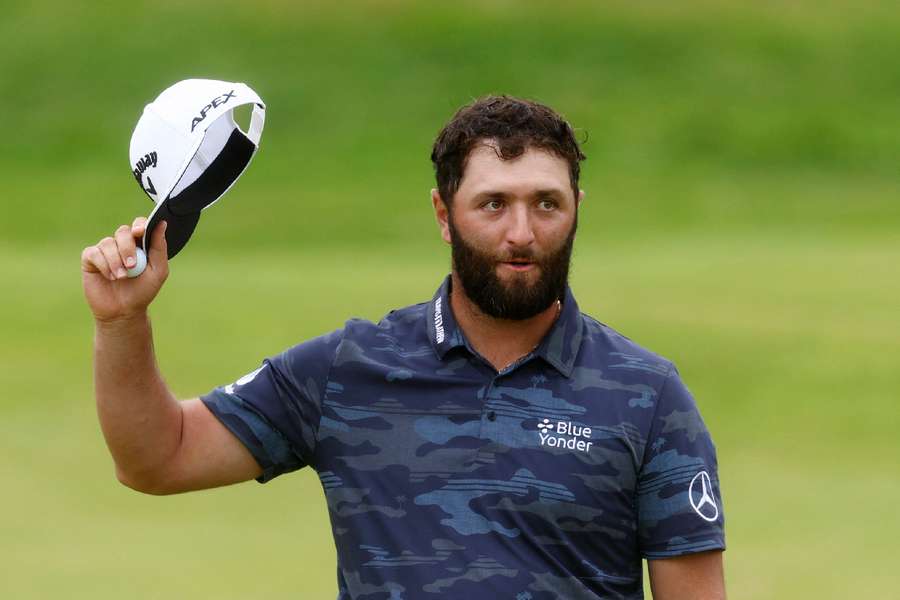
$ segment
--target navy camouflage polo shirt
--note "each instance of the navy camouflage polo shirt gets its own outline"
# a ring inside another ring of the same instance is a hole
[[[580,312],[571,291],[567,290],[558,320],[535,350],[499,373],[469,346],[449,307],[449,276],[431,301],[391,312],[378,323],[350,319],[344,328],[300,344],[264,362],[260,369],[203,397],[206,406],[245,444],[263,469],[260,483],[309,464],[316,470],[324,489],[337,550],[339,600],[458,598],[527,600],[643,598],[641,558],[658,559],[725,547],[715,448],[692,398],[672,364]]]

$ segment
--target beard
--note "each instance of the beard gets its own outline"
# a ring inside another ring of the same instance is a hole
[[[563,297],[568,283],[568,277],[577,223],[577,213],[572,228],[560,247],[544,255],[536,255],[531,249],[524,249],[500,256],[482,251],[465,241],[454,226],[452,216],[448,219],[451,241],[453,267],[466,294],[482,312],[494,318],[510,320],[523,320],[535,316]],[[538,279],[531,284],[528,273],[513,273],[513,277],[506,283],[498,276],[496,270],[499,263],[516,260],[529,260],[538,267]]]

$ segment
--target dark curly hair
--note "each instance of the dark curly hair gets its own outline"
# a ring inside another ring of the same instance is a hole
[[[441,131],[435,141],[431,156],[441,197],[449,207],[462,179],[468,156],[475,145],[486,140],[496,141],[499,158],[509,160],[519,157],[529,148],[536,148],[553,153],[568,162],[572,189],[577,199],[579,191],[580,161],[585,159],[571,126],[562,117],[549,107],[533,101],[504,95],[497,96],[491,95],[479,99],[459,109],[450,121]]]

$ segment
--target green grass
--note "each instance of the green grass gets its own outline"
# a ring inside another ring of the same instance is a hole
[[[572,283],[583,309],[677,362],[699,402],[718,444],[728,526],[728,579],[733,598],[840,598],[865,591],[876,596],[897,583],[890,562],[900,528],[892,515],[900,493],[894,470],[897,453],[895,391],[900,379],[895,360],[900,344],[891,298],[900,284],[888,276],[900,257],[900,248],[888,242],[712,237],[611,244],[580,238]],[[5,580],[14,597],[50,597],[78,590],[76,597],[260,597],[327,597],[334,593],[334,557],[321,490],[311,472],[283,478],[263,488],[254,483],[182,497],[147,498],[117,486],[95,421],[89,376],[91,325],[77,288],[76,247],[17,254],[4,246],[0,267],[15,278],[32,307],[24,316],[15,310],[23,299],[15,295],[2,299],[3,328],[18,337],[2,349],[10,375],[0,435],[4,471],[15,484],[5,496],[5,514],[21,516],[3,521],[0,556],[12,575]],[[260,359],[302,339],[337,326],[349,315],[377,318],[392,307],[429,297],[446,268],[446,253],[436,242],[427,253],[388,248],[363,254],[352,252],[236,255],[193,252],[173,261],[173,273],[153,311],[159,360],[172,388],[182,397],[196,395],[249,371]],[[834,572],[822,578],[823,564]]]
[[[269,2],[260,7],[237,3],[193,3],[190,8],[167,2],[119,4],[14,5],[0,27],[0,73],[15,84],[0,87],[0,109],[16,121],[16,134],[0,150],[6,173],[0,188],[22,219],[0,221],[0,235],[6,240],[91,239],[148,206],[126,168],[128,139],[144,104],[173,81],[192,75],[248,80],[270,105],[261,153],[241,185],[229,197],[230,211],[218,228],[205,228],[205,240],[214,245],[317,246],[361,237],[380,242],[413,243],[427,215],[413,207],[426,202],[431,179],[428,149],[438,128],[461,103],[481,94],[502,91],[538,98],[560,108],[587,137],[584,182],[594,202],[602,201],[613,226],[589,221],[584,226],[607,235],[632,236],[634,231],[759,225],[826,229],[886,230],[900,218],[896,161],[900,132],[894,124],[900,90],[900,12],[874,1],[845,12],[803,2],[784,7],[743,8],[708,2],[673,11],[647,6],[575,4],[555,14],[533,2],[515,10],[501,2],[421,9],[417,3],[359,3],[354,9]],[[329,211],[303,211],[303,219],[271,219],[323,204]],[[23,31],[30,52],[19,52]]]
[[[191,75],[248,81],[270,105],[261,151],[239,185],[207,214],[152,310],[159,360],[168,382],[180,397],[194,396],[242,375],[267,356],[356,316],[375,319],[392,308],[431,297],[450,260],[429,212],[430,143],[457,105],[484,93],[501,91],[538,98],[562,110],[587,137],[582,183],[588,194],[582,210],[572,283],[583,310],[676,362],[696,397],[718,446],[727,520],[729,597],[739,599],[889,597],[900,583],[893,561],[900,551],[897,390],[900,386],[900,182],[895,161],[900,154],[900,13],[891,2],[690,3],[578,2],[551,8],[541,3],[475,2],[428,5],[410,2],[265,3],[9,3],[0,22],[0,110],[8,119],[0,155],[0,275],[4,280],[0,298],[0,474],[0,596],[14,598],[329,598],[335,594],[334,552],[321,490],[312,473],[170,498],[143,497],[118,485],[94,415],[91,375],[91,321],[80,292],[80,249],[150,208],[129,174],[127,143],[143,104],[169,84]]]

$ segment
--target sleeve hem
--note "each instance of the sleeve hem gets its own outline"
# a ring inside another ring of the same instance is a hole
[[[260,483],[266,483],[284,472],[271,458],[260,440],[256,438],[251,431],[245,429],[246,425],[243,421],[234,421],[228,418],[228,413],[224,411],[214,396],[218,395],[216,389],[210,393],[199,397],[210,412],[246,447],[262,470],[262,474],[254,480]]]
[[[727,548],[724,540],[710,540],[686,544],[680,547],[650,551],[641,551],[642,558],[649,560],[670,558],[689,555],[709,551],[714,551],[716,550],[723,551]]]

